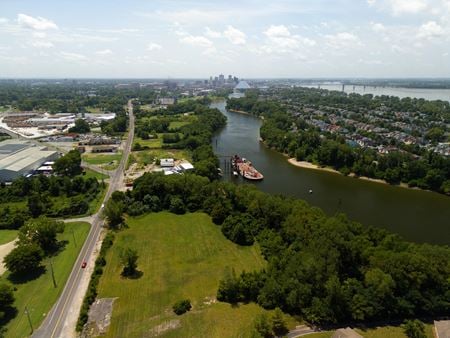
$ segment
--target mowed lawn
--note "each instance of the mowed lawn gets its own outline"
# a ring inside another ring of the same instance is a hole
[[[219,282],[223,275],[226,267],[233,267],[237,272],[258,270],[266,266],[258,247],[240,247],[227,240],[222,234],[219,227],[213,224],[209,216],[202,213],[179,215],[163,212],[127,219],[128,228],[117,233],[115,243],[108,253],[106,266],[99,287],[99,298],[110,297],[117,297],[113,310],[111,325],[106,335],[108,337],[145,337],[153,335],[159,328],[159,336],[168,337],[226,337],[247,336],[252,329],[254,317],[263,310],[255,304],[241,305],[233,307],[229,304],[216,302],[215,297]],[[137,249],[139,255],[138,268],[144,274],[138,279],[125,279],[121,277],[120,250],[126,247]],[[172,306],[176,301],[188,298],[194,307],[190,312],[181,316],[176,316],[172,311]],[[170,323],[177,328],[166,328]]]
[[[120,161],[122,156],[122,153],[118,152],[120,153],[93,153],[83,154],[82,156],[82,160],[87,163],[90,164],[94,165],[98,165],[107,170],[113,170],[118,167]]]
[[[65,232],[59,235],[59,239],[67,242],[63,251],[56,256],[52,258],[52,260],[57,288],[54,288],[51,276],[49,261],[47,258],[42,264],[46,267],[46,271],[36,279],[20,284],[13,284],[17,289],[14,293],[16,300],[14,304],[18,312],[16,317],[7,324],[5,337],[17,338],[28,337],[30,332],[30,328],[24,311],[26,305],[30,313],[31,320],[34,328],[38,328],[40,324],[48,313],[62,291],[76,259],[88,233],[90,225],[88,223],[76,222],[65,224]],[[2,280],[7,279],[8,272],[1,277]],[[73,236],[75,236],[77,245],[74,244]]]
[[[0,230],[0,245],[2,245],[8,243],[12,241],[17,237],[18,231],[16,230]]]
[[[161,134],[157,136],[159,137],[158,138],[148,139],[145,140],[139,137],[135,137],[134,140],[134,144],[139,143],[142,147],[146,147],[145,146],[151,149],[154,149],[161,148],[163,143],[162,136],[162,134]]]

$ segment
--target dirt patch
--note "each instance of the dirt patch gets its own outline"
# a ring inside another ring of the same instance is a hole
[[[214,297],[205,297],[203,303],[205,305],[211,305],[217,302],[217,299]]]
[[[170,320],[163,323],[157,326],[153,327],[150,331],[150,336],[154,337],[159,336],[163,334],[167,331],[175,329],[181,326],[181,324],[180,320],[176,319],[174,320]]]
[[[88,314],[89,318],[87,323],[83,329],[81,336],[83,338],[96,337],[105,334],[111,322],[112,308],[113,310],[113,304],[116,298],[105,298],[101,299],[97,299],[91,306]]]
[[[6,271],[6,267],[4,266],[3,261],[4,257],[7,255],[14,249],[16,240],[14,240],[10,242],[2,245],[0,245],[0,275],[1,275]]]

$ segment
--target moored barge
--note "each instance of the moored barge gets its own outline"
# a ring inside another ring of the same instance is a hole
[[[231,163],[232,169],[246,179],[249,180],[256,181],[261,180],[265,177],[255,168],[254,168],[251,162],[244,158],[240,158],[238,155],[234,155],[231,160]]]

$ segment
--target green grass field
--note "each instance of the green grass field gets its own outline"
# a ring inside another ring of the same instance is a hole
[[[122,155],[122,153],[118,152],[120,153],[110,153],[100,154],[96,153],[94,154],[90,153],[84,154],[82,156],[82,160],[89,164],[96,165],[100,166],[101,167],[106,170],[113,170],[117,168],[121,159]]]
[[[105,180],[109,178],[109,176],[95,171],[87,168],[83,170],[85,171],[85,173],[84,178],[89,178],[93,177],[100,181],[103,179]]]
[[[162,138],[162,136],[158,135],[158,138],[152,139],[143,140],[143,139],[139,137],[135,137],[134,140],[134,144],[139,143],[142,147],[146,146],[150,148],[161,148],[163,143]]]
[[[14,240],[17,236],[18,231],[16,230],[0,230],[0,245],[8,243]]]
[[[35,329],[38,327],[62,291],[83,243],[88,233],[90,225],[87,223],[81,223],[66,223],[65,232],[59,235],[59,239],[68,241],[63,251],[56,256],[52,258],[57,288],[53,287],[48,259],[42,263],[47,267],[46,272],[41,275],[36,279],[27,282],[23,284],[14,284],[17,289],[15,292],[15,306],[18,311],[17,316],[7,324],[5,337],[17,338],[28,337],[30,330],[24,310],[26,305],[29,310],[32,323]],[[78,245],[76,247],[73,240],[72,229]],[[7,278],[8,272],[1,279]]]
[[[202,213],[187,214],[182,216],[161,212],[135,218],[128,218],[127,223],[129,228],[117,233],[115,243],[106,256],[107,264],[99,285],[99,297],[118,297],[114,305],[111,324],[106,337],[139,337],[150,336],[159,325],[174,320],[179,320],[179,327],[165,331],[161,336],[168,337],[228,337],[245,336],[251,331],[254,317],[263,310],[255,304],[241,305],[233,308],[230,304],[214,302],[219,281],[227,267],[234,267],[236,272],[258,270],[266,266],[258,247],[240,247],[227,240],[222,234],[219,228],[211,222],[210,217]],[[119,261],[120,249],[128,246],[137,250],[139,255],[138,268],[144,274],[138,279],[125,279],[121,277],[121,267]],[[185,298],[190,299],[194,308],[188,313],[179,317],[173,314],[171,307],[177,301]]]
[[[88,111],[90,113],[101,113],[103,112],[100,108],[96,107],[87,106],[85,107],[86,111]]]
[[[191,122],[183,121],[172,121],[174,122],[170,122],[169,129],[170,130],[181,128],[181,127],[190,123]]]
[[[141,165],[145,165],[150,164],[157,158],[159,159],[164,158],[174,158],[175,160],[179,160],[183,159],[188,161],[192,161],[192,157],[188,150],[174,149],[154,149],[150,150],[147,150],[132,152],[129,160],[130,164],[133,163],[137,163]]]
[[[407,336],[405,335],[401,326],[387,326],[381,327],[367,329],[361,330],[363,329],[354,329],[365,338],[407,338]],[[324,332],[318,333],[308,335],[307,337],[312,338],[331,338],[334,332],[335,331],[328,331]],[[433,324],[425,324],[425,331],[427,338],[434,338],[433,331]]]

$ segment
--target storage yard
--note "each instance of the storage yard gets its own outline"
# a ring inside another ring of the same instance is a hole
[[[101,121],[111,120],[115,117],[115,113],[93,114],[86,114],[83,116],[78,116],[75,114],[64,113],[58,114],[50,114],[46,112],[32,111],[22,111],[20,112],[7,112],[0,115],[0,128],[8,130],[27,138],[38,138],[67,132],[70,127],[74,126],[75,120],[78,118],[83,118],[93,125],[99,125]]]

